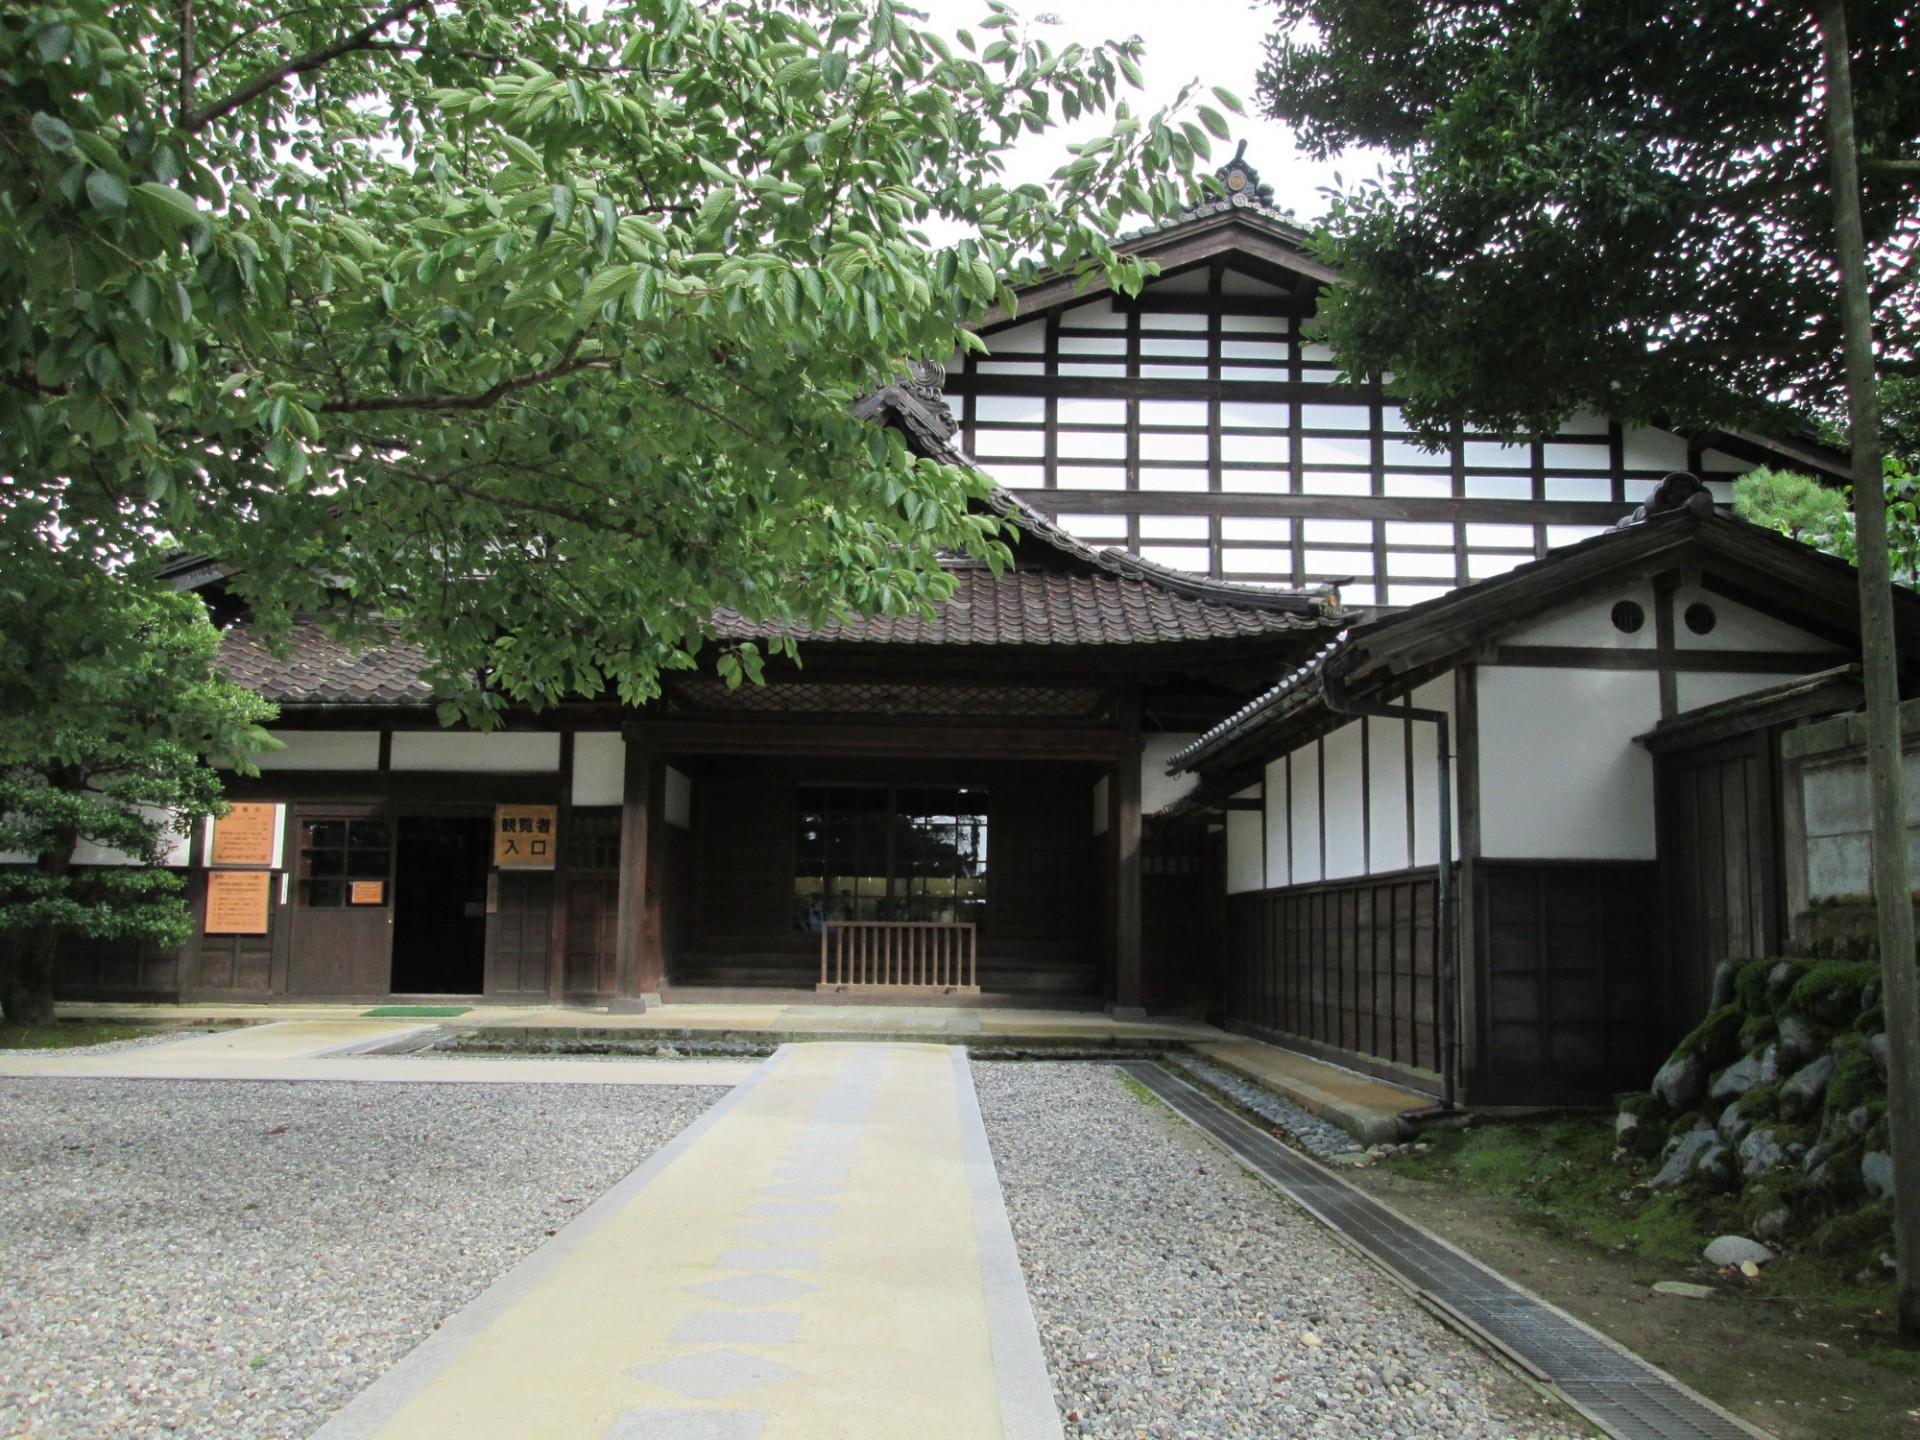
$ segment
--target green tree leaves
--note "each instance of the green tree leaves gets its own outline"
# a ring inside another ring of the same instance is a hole
[[[1136,61],[1129,45],[1054,51],[996,6],[983,30],[992,59],[928,35],[894,5],[633,0],[591,15],[556,4],[262,9],[239,0],[196,0],[190,54],[174,6],[55,0],[0,28],[0,312],[0,517],[57,512],[78,550],[105,561],[171,542],[230,560],[263,628],[318,610],[345,628],[397,620],[434,655],[436,680],[466,718],[487,724],[510,705],[548,705],[577,690],[645,699],[661,670],[698,663],[717,607],[801,626],[849,608],[912,609],[945,594],[941,550],[1002,558],[995,522],[967,510],[982,478],[922,460],[847,412],[911,358],[946,358],[1017,284],[1057,269],[1140,280],[1106,241],[1129,209],[1163,216],[1192,198],[1199,126],[1182,113],[1118,114],[1113,135],[1055,187],[1006,185],[1001,157],[1022,131],[1113,107]],[[958,223],[968,238],[936,249],[921,230]]]
[[[1322,244],[1350,278],[1325,311],[1334,349],[1355,376],[1393,375],[1409,416],[1435,436],[1457,421],[1511,436],[1543,433],[1582,406],[1635,422],[1781,424],[1832,410],[1840,378],[1831,217],[1818,109],[1820,61],[1816,29],[1796,7],[1675,7],[1660,0],[1453,7],[1383,0],[1283,0],[1259,91],[1264,110],[1296,125],[1309,148],[1325,155],[1356,142],[1392,151],[1393,169],[1335,195]],[[1864,151],[1885,156],[1920,154],[1920,87],[1913,86],[1910,15],[1899,5],[1849,4]],[[1920,185],[1891,172],[1870,177],[1865,199],[1887,369],[1911,368],[1920,354],[1920,275],[1908,261],[1920,223]]]

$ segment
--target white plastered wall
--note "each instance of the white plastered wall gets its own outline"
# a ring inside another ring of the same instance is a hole
[[[1280,888],[1292,883],[1290,863],[1291,841],[1289,760],[1283,757],[1267,764],[1264,772],[1262,830],[1265,856],[1264,869],[1265,887]]]
[[[254,762],[261,771],[373,771],[378,769],[380,738],[379,731],[317,731],[273,730],[273,737],[282,742],[284,749],[254,755]]]
[[[1150,815],[1181,798],[1197,786],[1200,777],[1190,772],[1173,778],[1166,774],[1166,764],[1169,757],[1197,739],[1198,734],[1169,733],[1144,734],[1141,758],[1141,806],[1143,814]]]
[[[1367,873],[1365,751],[1362,725],[1357,720],[1327,735],[1322,742],[1324,813],[1324,850],[1322,870],[1325,879],[1351,878]]]
[[[1407,722],[1408,744],[1413,756],[1412,802],[1414,813],[1414,866],[1432,866],[1439,862],[1438,805],[1438,728],[1430,722]],[[1455,678],[1449,673],[1415,690],[1409,699],[1416,708],[1442,711],[1452,721],[1455,717]],[[1459,858],[1458,790],[1457,777],[1453,788],[1453,858]]]
[[[1611,650],[1653,649],[1657,646],[1654,597],[1651,583],[1623,581],[1571,604],[1557,607],[1526,623],[1503,633],[1499,641],[1505,645],[1549,646],[1573,646]],[[1639,604],[1643,619],[1640,628],[1630,633],[1617,629],[1612,620],[1613,609],[1621,600]]]
[[[1377,874],[1407,869],[1411,864],[1408,836],[1408,793],[1406,779],[1407,723],[1375,718],[1368,721],[1369,799],[1368,872]]]
[[[663,806],[663,818],[667,824],[683,829],[691,829],[692,784],[690,777],[669,765],[665,768]]]
[[[602,807],[622,804],[624,797],[625,763],[625,738],[619,731],[583,732],[575,734],[571,802],[575,806]]]
[[[391,768],[396,771],[451,771],[484,773],[557,771],[559,767],[560,736],[555,732],[491,733],[424,732],[396,732],[391,739]]]
[[[1322,880],[1324,873],[1323,858],[1320,841],[1320,744],[1316,741],[1292,753],[1290,771],[1290,808],[1288,814],[1288,827],[1291,837],[1291,885],[1309,884]]]
[[[1226,888],[1229,895],[1264,889],[1264,848],[1262,832],[1263,817],[1260,812],[1248,810],[1228,811],[1225,818],[1226,848]]]
[[[1481,855],[1491,858],[1651,860],[1655,857],[1653,773],[1650,754],[1633,740],[1660,720],[1659,679],[1656,672],[1483,666],[1477,672]]]

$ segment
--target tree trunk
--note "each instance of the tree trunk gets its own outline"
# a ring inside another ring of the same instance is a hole
[[[0,1017],[9,1023],[23,1025],[46,1025],[54,1022],[54,978],[60,939],[59,927],[47,925],[16,934],[9,945],[5,965],[0,967]],[[67,833],[58,837],[54,847],[41,853],[36,866],[59,888],[68,879],[78,838]]]
[[[1908,1343],[1920,1343],[1920,1125],[1920,1005],[1903,794],[1898,679],[1871,305],[1864,239],[1844,0],[1818,0],[1816,12],[1825,58],[1827,124],[1846,359],[1866,707],[1867,756],[1871,805],[1873,874],[1889,1056],[1889,1126],[1894,1164],[1899,1332]]]
[[[7,1023],[19,1025],[48,1025],[54,1023],[53,982],[60,933],[54,927],[41,927],[23,934],[11,947],[4,982],[4,988],[0,988],[0,1015]]]

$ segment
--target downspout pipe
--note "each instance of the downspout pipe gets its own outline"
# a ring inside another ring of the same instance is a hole
[[[1439,1106],[1407,1112],[1402,1118],[1413,1123],[1456,1114],[1457,1027],[1455,1003],[1458,937],[1453,878],[1453,760],[1451,744],[1451,716],[1440,710],[1353,700],[1348,696],[1343,679],[1330,663],[1320,672],[1321,696],[1330,711],[1338,715],[1421,721],[1436,726],[1439,863],[1437,869],[1438,1032],[1442,1095]]]

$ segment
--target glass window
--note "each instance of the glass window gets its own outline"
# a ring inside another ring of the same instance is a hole
[[[314,819],[301,822],[298,868],[301,902],[309,908],[386,905],[392,868],[393,840],[392,820],[382,819]]]
[[[965,787],[820,786],[799,789],[796,819],[794,928],[816,934],[826,920],[983,922],[987,889],[987,796],[983,788]]]
[[[616,809],[583,809],[571,811],[567,839],[567,861],[570,869],[577,871],[618,871],[621,833],[621,812]]]

